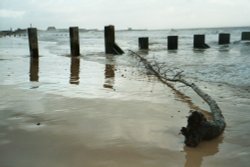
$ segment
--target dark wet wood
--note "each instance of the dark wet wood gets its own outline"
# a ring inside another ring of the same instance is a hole
[[[241,39],[242,40],[250,40],[250,32],[242,32]]]
[[[168,50],[177,50],[178,48],[178,36],[168,36]]]
[[[28,28],[28,34],[29,44],[30,56],[34,58],[40,57],[39,56],[38,42],[37,33],[37,29],[35,28]]]
[[[225,44],[229,44],[230,42],[230,34],[228,33],[220,33],[219,36],[219,42],[217,42],[221,45]]]
[[[105,53],[107,54],[111,54],[120,55],[124,53],[124,52],[115,42],[115,27],[112,25],[108,25],[110,26],[105,26],[104,31],[105,48]]]
[[[77,27],[71,27],[69,28],[70,36],[70,44],[71,52],[71,56],[79,56],[80,54],[79,38],[79,28]]]
[[[147,50],[149,47],[148,48],[149,42],[149,38],[147,37],[142,37],[138,38],[139,49],[143,49]]]
[[[201,34],[198,34],[194,35],[193,43],[193,47],[199,49],[205,49],[210,48],[205,42],[205,35]]]

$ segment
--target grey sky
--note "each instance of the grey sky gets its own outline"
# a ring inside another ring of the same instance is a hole
[[[19,27],[24,28],[29,27],[30,23],[35,27],[45,29],[49,26],[55,26],[58,28],[67,28],[70,26],[78,26],[82,28],[97,28],[101,29],[106,25],[111,24],[115,25],[117,29],[124,29],[129,27],[136,28],[161,29],[168,28],[185,28],[208,27],[235,26],[250,26],[250,0],[0,0],[0,29],[8,29],[11,27],[15,29]]]

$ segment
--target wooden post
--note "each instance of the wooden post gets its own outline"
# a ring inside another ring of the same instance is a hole
[[[105,34],[104,32],[105,38],[105,53],[108,54],[113,54],[114,52],[113,50],[115,42],[115,29],[113,25],[108,25],[110,26],[105,26]]]
[[[201,49],[205,49],[210,47],[205,43],[205,35],[201,34],[203,35],[199,34],[195,34],[197,35],[194,35],[193,47],[196,48]]]
[[[139,39],[138,37],[139,49],[144,49],[146,50],[150,47],[148,47],[149,43],[149,38],[147,37],[140,37]]]
[[[104,31],[105,30],[104,34],[105,40],[105,53],[108,54],[116,54],[120,55],[124,53],[124,52],[115,42],[115,29],[113,25],[108,25],[110,26],[105,26],[105,27]]]
[[[69,28],[70,36],[70,42],[71,52],[71,56],[79,56],[80,54],[79,39],[79,31],[78,27],[71,27]]]
[[[220,33],[219,36],[219,43],[218,41],[219,45],[228,44],[230,43],[230,34],[228,33]]]
[[[178,49],[178,36],[168,36],[168,49],[170,50],[174,50]]]
[[[241,39],[242,40],[250,40],[250,32],[242,32]]]
[[[35,28],[28,28],[28,36],[29,42],[30,56],[34,58],[38,58],[39,57],[38,42],[37,33],[37,29]]]

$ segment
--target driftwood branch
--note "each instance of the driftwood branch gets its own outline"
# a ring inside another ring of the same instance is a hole
[[[191,114],[188,118],[188,123],[187,127],[182,127],[181,132],[185,137],[185,144],[191,147],[195,147],[203,140],[209,140],[214,138],[218,136],[223,132],[226,125],[222,112],[215,100],[210,96],[204,92],[195,84],[183,79],[183,71],[177,68],[173,69],[163,69],[167,66],[156,62],[150,62],[146,59],[138,54],[130,50],[131,54],[138,58],[140,62],[142,62],[146,69],[148,70],[162,82],[167,85],[174,89],[174,87],[168,82],[178,82],[183,84],[191,88],[195,92],[209,105],[211,112],[212,116],[212,120],[207,120],[203,113],[196,111],[191,110]],[[170,72],[173,75],[169,75]]]

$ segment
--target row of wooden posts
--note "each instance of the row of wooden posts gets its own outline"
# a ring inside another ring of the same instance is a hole
[[[108,54],[122,54],[125,52],[116,44],[115,39],[115,29],[113,25],[108,25],[110,26],[105,26],[104,31],[105,49],[105,53]],[[70,27],[69,29],[70,37],[70,41],[71,55],[74,56],[79,56],[80,54],[79,37],[79,31],[78,27]],[[39,57],[38,42],[37,33],[37,29],[35,28],[28,28],[28,34],[30,53],[31,57]],[[193,46],[194,48],[203,49],[209,48],[209,47],[205,42],[205,35],[203,34],[196,34],[195,36],[194,34]],[[178,49],[178,36],[168,36],[168,49],[170,50],[174,50]],[[138,40],[139,45],[139,49],[145,49],[145,50],[149,49],[149,38],[147,37],[140,37]],[[220,33],[219,36],[219,44],[229,44],[230,42],[230,34],[228,33]],[[250,40],[250,32],[242,32],[242,40]]]

